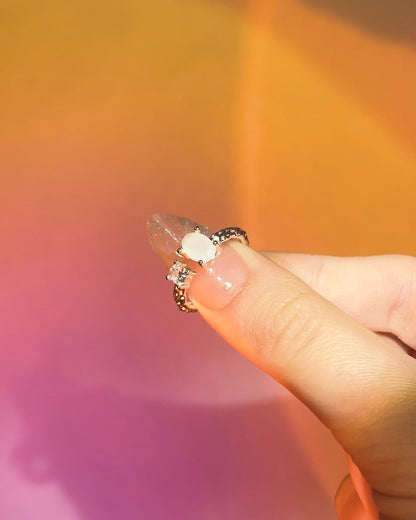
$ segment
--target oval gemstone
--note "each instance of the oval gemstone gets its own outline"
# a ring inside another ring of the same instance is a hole
[[[197,262],[201,260],[205,263],[208,262],[214,258],[216,254],[216,247],[209,238],[205,235],[201,233],[196,232],[192,232],[185,235],[182,240],[182,252],[188,257],[193,260]]]

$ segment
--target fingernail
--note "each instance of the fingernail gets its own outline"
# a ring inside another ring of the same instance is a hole
[[[181,242],[184,235],[193,231],[196,223],[187,218],[164,213],[158,213],[152,215],[146,225],[149,242],[154,252],[160,257],[167,268],[170,268],[173,261],[177,257],[176,250],[181,246]],[[208,227],[201,227],[201,232],[209,236],[212,232]]]
[[[248,270],[241,258],[230,243],[221,246],[221,253],[213,260],[199,271],[195,276],[188,291],[189,298],[197,305],[201,303],[204,307],[215,310],[221,309],[227,306],[243,288],[248,278]]]
[[[248,278],[248,269],[238,253],[233,248],[232,241],[221,245],[220,253],[211,261],[201,266],[191,260],[186,260],[186,264],[196,272],[187,291],[188,296],[197,306],[201,305],[210,309],[221,309],[228,305],[243,288]],[[178,217],[167,214],[154,214],[147,223],[147,230],[150,243],[153,249],[161,258],[165,265],[169,269],[174,259],[178,258],[176,251],[181,245],[182,238],[188,233],[194,231],[196,223],[184,217]],[[213,233],[208,227],[201,227],[201,232],[208,236]]]

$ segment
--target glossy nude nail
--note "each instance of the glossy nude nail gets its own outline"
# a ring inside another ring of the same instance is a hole
[[[197,223],[187,218],[164,213],[158,213],[152,215],[146,225],[149,242],[153,250],[162,260],[165,266],[169,268],[175,258],[178,258],[176,251],[181,245],[182,238],[188,233],[192,232]],[[212,231],[206,227],[201,227],[201,232],[208,236],[212,235]]]
[[[243,288],[248,278],[248,271],[246,266],[239,255],[230,244],[225,244],[221,246],[221,253],[213,260],[201,268],[195,276],[188,291],[188,295],[192,301],[197,304],[202,304],[204,307],[212,309],[221,309],[228,305]]]
[[[187,291],[187,296],[198,308],[198,304],[211,309],[220,309],[225,307],[242,289],[248,278],[248,270],[240,255],[235,251],[232,244],[233,240],[223,244],[219,247],[219,254],[212,260],[201,265],[189,259],[184,260],[188,267],[196,272],[191,281],[190,286]],[[177,250],[181,245],[183,237],[194,230],[196,223],[186,218],[165,214],[154,214],[147,223],[148,236],[153,249],[161,258],[168,270],[172,264],[173,260],[178,259]],[[208,227],[201,227],[200,231],[207,236],[211,236],[212,232]]]

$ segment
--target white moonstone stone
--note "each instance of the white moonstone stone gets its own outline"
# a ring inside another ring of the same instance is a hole
[[[182,240],[182,252],[191,259],[195,261],[201,260],[205,263],[208,262],[214,258],[216,254],[216,247],[209,238],[205,235],[201,233],[197,232],[193,232],[185,235]]]

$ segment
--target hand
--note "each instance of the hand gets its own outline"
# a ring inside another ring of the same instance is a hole
[[[222,246],[222,253],[212,262],[210,271],[200,268],[192,281],[188,294],[206,321],[240,353],[285,386],[307,405],[333,433],[353,461],[350,474],[340,485],[336,499],[336,508],[340,520],[377,519],[416,520],[416,361],[414,357],[416,345],[416,258],[396,255],[356,258],[341,258],[284,253],[259,253],[237,242],[230,242]],[[166,249],[162,255],[168,265],[172,255]]]

